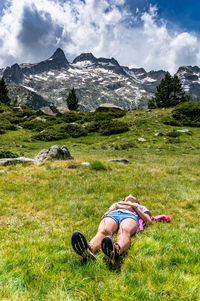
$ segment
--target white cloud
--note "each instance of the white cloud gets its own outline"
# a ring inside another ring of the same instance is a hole
[[[200,52],[199,39],[192,34],[187,32],[169,32],[164,21],[160,20],[155,6],[150,6],[149,10],[141,15],[137,9],[135,15],[130,13],[126,7],[126,0],[73,0],[69,1],[47,0],[10,0],[7,7],[3,13],[0,22],[0,43],[1,47],[0,60],[0,66],[10,65],[16,62],[20,63],[25,62],[36,62],[47,58],[55,51],[57,47],[61,47],[69,60],[83,52],[92,52],[95,56],[114,57],[118,60],[120,64],[135,67],[143,67],[147,70],[155,69],[153,70],[163,69],[174,73],[180,65],[196,65],[200,64]]]

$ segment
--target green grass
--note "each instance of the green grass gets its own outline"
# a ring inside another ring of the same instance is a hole
[[[106,137],[93,133],[86,137],[72,138],[55,142],[45,142],[35,141],[31,138],[33,131],[27,130],[9,131],[0,136],[0,151],[8,150],[32,157],[42,149],[55,144],[67,146],[76,160],[47,162],[38,166],[18,166],[0,167],[5,172],[0,175],[0,300],[103,300],[176,301],[200,301],[199,235],[200,231],[199,219],[200,199],[199,191],[200,183],[200,164],[199,149],[200,130],[193,127],[174,127],[162,124],[162,120],[171,110],[153,110],[152,112],[136,111],[125,116],[120,120],[131,123],[131,131]],[[73,230],[80,230],[89,239],[96,233],[101,216],[112,203],[130,193],[136,195],[150,210],[153,215],[168,214],[173,221],[168,224],[156,222],[134,237],[130,248],[114,269],[104,261],[102,252],[97,253],[97,262],[82,264],[80,258],[73,252],[70,242]],[[191,132],[169,137],[168,133],[184,128],[188,128]],[[124,158],[130,161],[127,165],[107,161],[116,158]],[[83,161],[91,162],[90,166],[80,165]],[[155,136],[155,132],[161,132],[165,135],[161,137]],[[146,142],[137,141],[141,137],[145,138]]]

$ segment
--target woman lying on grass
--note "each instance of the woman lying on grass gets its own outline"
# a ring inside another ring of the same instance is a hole
[[[104,253],[112,262],[114,264],[115,262],[123,252],[129,248],[131,240],[131,236],[135,234],[138,230],[139,218],[142,218],[145,223],[151,224],[151,214],[149,210],[144,206],[140,205],[139,201],[135,197],[131,195],[125,197],[124,200],[113,204],[109,209],[103,216],[99,226],[97,233],[88,244],[87,241],[83,234],[78,231],[75,231],[72,236],[72,244],[74,251],[85,259],[88,257],[91,257],[95,259],[94,253],[101,248]],[[117,242],[113,244],[111,237],[117,230]]]

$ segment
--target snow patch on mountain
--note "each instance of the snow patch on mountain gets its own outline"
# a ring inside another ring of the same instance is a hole
[[[30,104],[34,108],[34,98],[29,99],[29,93],[38,95],[37,106],[38,108],[40,99],[42,107],[44,102],[64,104],[70,90],[74,87],[79,100],[81,110],[87,111],[96,109],[102,103],[113,103],[122,107],[127,110],[138,108],[146,107],[149,100],[156,91],[156,87],[164,77],[166,72],[162,70],[146,72],[143,68],[131,68],[124,66],[120,66],[118,62],[113,58],[97,58],[91,53],[82,53],[70,64],[67,60],[63,52],[59,47],[51,57],[42,62],[34,64],[17,64],[0,70],[0,74],[2,74],[8,84],[12,86],[11,93],[15,99],[17,94],[21,102]],[[196,66],[180,67],[177,73],[183,85],[185,92],[186,90],[194,101],[200,99],[200,68]],[[23,94],[23,97],[20,96],[19,91]],[[26,92],[24,97],[24,90]]]
[[[146,82],[155,82],[158,80],[148,77],[148,76],[140,81],[143,83]]]
[[[79,61],[77,62],[69,65],[76,68],[86,68],[91,66],[95,64],[90,61]]]

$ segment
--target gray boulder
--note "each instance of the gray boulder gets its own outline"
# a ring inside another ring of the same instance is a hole
[[[142,137],[141,137],[137,139],[139,140],[138,141],[142,142],[146,142],[146,139]]]
[[[20,164],[27,163],[38,164],[44,162],[48,160],[66,160],[73,159],[73,158],[70,153],[66,146],[62,146],[60,149],[57,145],[55,145],[50,148],[41,150],[37,155],[36,155],[34,159],[29,158],[25,157],[11,158],[6,158],[0,159],[0,166],[4,166]]]
[[[182,130],[177,130],[177,132],[183,132],[181,133],[189,132],[189,129],[180,129]]]
[[[53,112],[49,106],[45,106],[47,107],[41,107],[38,111],[39,114],[43,114],[49,116],[56,116],[57,114]]]
[[[116,162],[124,164],[128,164],[129,162],[129,160],[125,159],[112,159],[108,161],[112,162]]]
[[[58,105],[60,106],[56,106],[56,108],[59,114],[61,115],[65,113],[68,113],[69,111],[69,110],[66,106]]]
[[[55,145],[48,149],[44,149],[39,152],[35,157],[34,160],[35,160],[35,164],[38,164],[44,162],[48,160],[66,160],[73,159],[73,158],[70,153],[66,146],[62,146],[60,149],[57,145]]]
[[[47,120],[44,118],[42,118],[38,116],[39,117],[34,118],[33,121],[36,121],[34,120],[39,121],[40,121],[44,123],[46,123]]]
[[[64,105],[56,106],[53,104],[51,104],[47,107],[48,106],[44,107],[43,107],[38,110],[38,114],[43,114],[49,116],[60,116],[65,113],[69,112],[69,109],[65,106]]]
[[[162,137],[163,135],[163,133],[162,132],[158,132],[154,134],[155,136]]]
[[[122,107],[114,105],[115,104],[109,103],[104,103],[102,104],[95,110],[99,112],[104,111],[108,111],[112,109],[117,110],[123,111],[124,109]]]
[[[26,163],[34,163],[34,160],[26,157],[20,157],[16,158],[6,158],[0,159],[0,165],[3,166],[14,165]]]

